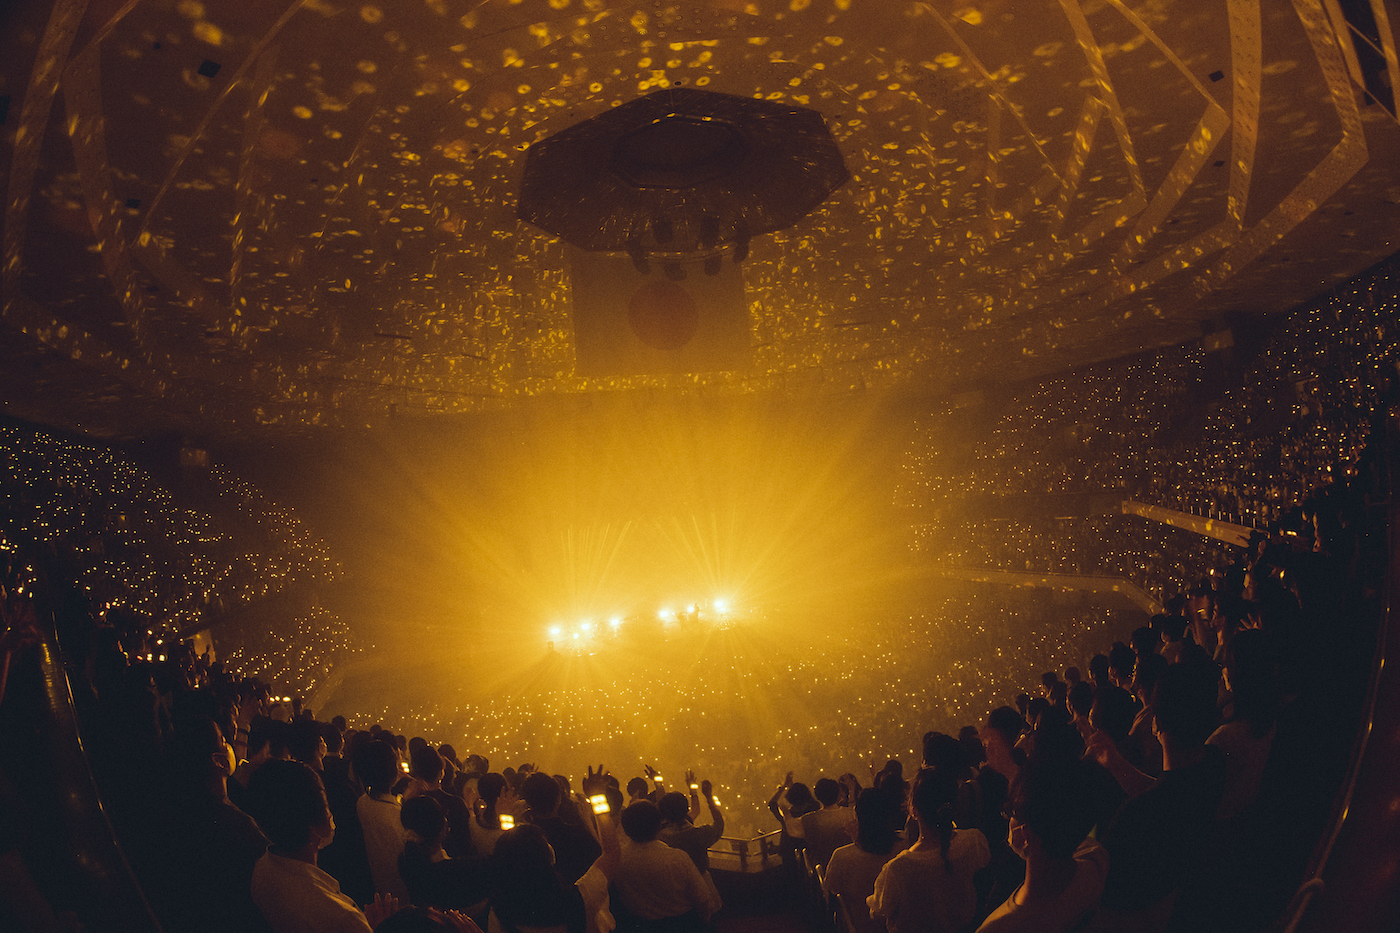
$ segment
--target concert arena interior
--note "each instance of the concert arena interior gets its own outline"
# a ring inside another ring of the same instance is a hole
[[[947,930],[1310,931],[1391,929],[1400,911],[1400,689],[1395,672],[1393,491],[1400,468],[1400,6],[1381,0],[13,0],[0,11],[0,178],[5,186],[0,323],[0,929],[30,931],[488,930],[492,933],[930,933]],[[503,867],[547,837],[554,862]]]

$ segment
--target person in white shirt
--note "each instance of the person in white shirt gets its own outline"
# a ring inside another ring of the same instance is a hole
[[[911,789],[911,809],[919,827],[919,841],[884,865],[868,901],[871,917],[884,920],[889,933],[954,933],[973,921],[977,910],[977,896],[972,875],[990,862],[990,850],[985,836],[977,829],[959,830],[954,827],[952,813],[957,791],[956,775],[927,767],[917,774]]]
[[[706,884],[691,858],[682,850],[673,848],[658,839],[663,819],[655,804],[643,799],[628,805],[620,818],[626,839],[622,848],[620,866],[614,882],[622,907],[631,915],[643,921],[657,921],[680,917],[692,913],[706,923],[720,905],[718,895]]]
[[[836,849],[831,856],[823,880],[824,892],[830,897],[835,897],[850,929],[857,933],[886,933],[883,921],[871,919],[867,901],[883,868],[901,850],[902,842],[892,824],[897,817],[898,807],[888,794],[872,788],[861,794],[855,806],[856,842]]]
[[[387,743],[377,740],[358,748],[353,764],[356,775],[366,784],[366,793],[356,801],[356,811],[362,827],[375,893],[391,895],[406,903],[411,899],[399,872],[398,861],[407,840],[407,833],[402,824],[399,799],[391,791],[400,774],[397,753]]]
[[[317,853],[334,838],[335,828],[319,775],[301,762],[273,759],[263,764],[254,774],[249,787],[251,813],[270,842],[268,852],[255,863],[251,885],[253,902],[276,933],[368,933],[399,908],[396,898],[379,896],[363,910],[342,892],[337,881],[316,866]]]

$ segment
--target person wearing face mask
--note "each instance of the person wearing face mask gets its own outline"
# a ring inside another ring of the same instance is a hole
[[[249,787],[253,815],[269,841],[269,849],[254,866],[251,884],[252,899],[275,933],[367,933],[399,908],[395,897],[378,895],[363,911],[341,891],[335,879],[317,867],[317,853],[334,838],[335,828],[319,775],[301,762],[272,760],[256,771]]]
[[[204,715],[180,718],[166,750],[166,783],[160,796],[162,805],[153,815],[152,824],[161,842],[158,849],[159,866],[147,882],[148,896],[166,929],[196,929],[217,933],[256,933],[267,929],[253,904],[249,890],[254,865],[267,849],[268,841],[252,818],[229,801],[227,794],[228,781],[238,762],[218,723]]]
[[[1077,929],[1099,904],[1108,870],[1108,856],[1103,848],[1087,836],[1094,823],[1094,811],[1086,790],[1092,785],[1085,772],[1086,763],[1071,757],[1052,760],[1033,760],[1020,771],[1008,797],[1008,845],[1026,863],[1025,880],[978,928],[978,933],[1057,933]]]

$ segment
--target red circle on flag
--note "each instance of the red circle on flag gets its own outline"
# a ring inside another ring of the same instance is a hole
[[[676,350],[689,343],[698,330],[699,313],[694,301],[683,288],[669,281],[653,280],[643,285],[633,293],[628,306],[629,322],[636,337],[646,346],[659,350]]]

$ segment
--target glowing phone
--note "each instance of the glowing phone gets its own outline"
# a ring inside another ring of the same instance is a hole
[[[513,829],[515,824],[513,816],[506,814],[500,814],[499,819],[501,828],[503,831]]]
[[[595,814],[605,814],[610,812],[610,807],[607,798],[605,794],[596,794],[589,797],[589,801]]]

